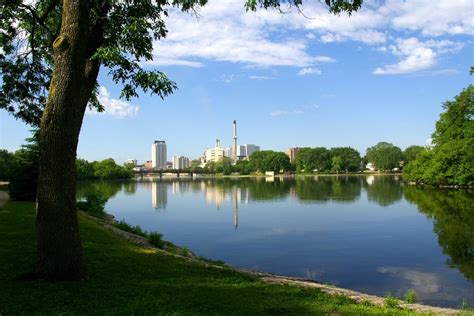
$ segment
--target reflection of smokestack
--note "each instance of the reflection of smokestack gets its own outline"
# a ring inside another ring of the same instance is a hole
[[[237,131],[236,120],[234,120],[233,123],[233,157],[232,157],[235,162],[237,159]]]
[[[234,193],[234,228],[237,229],[238,229],[238,203],[237,188],[235,188]]]

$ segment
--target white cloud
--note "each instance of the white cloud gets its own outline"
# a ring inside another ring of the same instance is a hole
[[[302,7],[305,17],[294,9],[284,15],[275,10],[260,9],[255,12],[245,12],[242,1],[238,0],[210,0],[209,4],[199,9],[198,17],[171,8],[166,22],[169,32],[166,39],[154,42],[154,60],[148,63],[154,65],[173,65],[193,67],[203,67],[206,62],[212,61],[238,63],[246,67],[264,67],[287,66],[303,68],[315,67],[318,63],[335,62],[331,56],[321,56],[311,53],[312,46],[317,44],[350,41],[360,42],[369,45],[385,45],[377,49],[381,51],[390,47],[400,45],[393,40],[394,33],[402,31],[410,38],[416,38],[421,34],[429,37],[454,34],[474,34],[474,7],[471,0],[440,0],[436,1],[418,0],[403,1],[395,0],[368,2],[350,17],[346,14],[336,15],[329,14],[326,6],[321,2],[308,2]],[[399,63],[378,68],[373,72],[378,74],[407,73],[417,69],[427,69],[436,64],[437,58],[447,48],[430,46],[429,39],[425,37],[424,45],[404,56]]]
[[[395,64],[391,64],[381,67],[376,68],[372,74],[381,75],[408,74],[433,67],[437,63],[438,55],[446,53],[452,53],[457,51],[463,47],[462,43],[445,40],[438,41],[434,40],[430,40],[423,42],[414,37],[406,39],[396,39],[394,45],[380,47],[378,50],[382,52],[389,52],[403,59]]]
[[[297,74],[301,76],[310,75],[320,75],[322,73],[321,70],[320,70],[316,68],[308,67],[300,70]]]
[[[257,76],[254,75],[247,77],[252,80],[273,80],[278,78],[271,76]]]
[[[99,92],[98,99],[100,103],[104,106],[105,110],[101,113],[97,112],[94,110],[87,110],[87,114],[107,115],[111,116],[115,118],[129,118],[133,117],[138,113],[139,107],[134,105],[132,105],[128,102],[122,100],[111,98],[109,93],[104,86],[99,86]]]
[[[393,28],[402,30],[421,31],[422,35],[437,36],[448,34],[474,34],[474,5],[472,0],[439,0],[435,1],[419,0],[402,1],[396,0],[390,0],[382,7],[381,11],[385,11],[387,15],[391,16],[390,23]]]
[[[270,113],[270,116],[275,117],[290,115],[298,115],[305,114],[305,113],[317,110],[319,106],[314,104],[313,105],[309,105],[290,109],[279,109],[275,110]]]

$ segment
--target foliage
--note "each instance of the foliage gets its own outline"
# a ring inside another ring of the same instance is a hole
[[[330,149],[331,162],[336,157],[340,157],[340,165],[338,170],[343,170],[347,172],[352,172],[359,171],[361,166],[361,159],[360,155],[358,151],[350,147],[336,147]]]
[[[133,165],[129,164],[125,164],[124,166],[117,165],[112,158],[111,158],[100,161],[89,162],[83,159],[76,159],[76,173],[77,179],[81,180],[92,179],[99,179],[103,180],[110,179],[127,179],[133,177]]]
[[[396,297],[389,295],[387,295],[384,299],[384,305],[388,308],[398,308],[399,306],[399,301]]]
[[[402,152],[400,148],[390,143],[384,142],[380,142],[372,147],[368,148],[366,153],[367,161],[374,164],[378,170],[387,171],[400,167],[400,163],[403,159]]]
[[[408,181],[432,185],[468,185],[474,181],[474,86],[470,85],[451,101],[446,101],[443,105],[444,110],[436,124],[436,129],[432,136],[433,148],[424,151],[419,154],[416,159],[408,164],[404,171],[404,178]]]
[[[264,172],[269,171],[273,171],[276,173],[282,172],[286,172],[290,171],[292,167],[289,158],[285,153],[281,152],[277,152],[269,150],[264,151],[258,151],[253,153],[250,157],[250,163],[254,171]]]
[[[405,293],[404,298],[405,302],[409,304],[412,304],[416,303],[417,299],[416,291],[412,289],[410,290],[409,290]]]
[[[322,147],[315,148],[300,148],[297,155],[295,159],[296,171],[301,172],[303,171],[308,173],[315,171],[321,172],[329,170],[331,167],[331,163],[330,152],[326,148]]]
[[[6,150],[2,149],[0,149],[0,180],[8,180],[12,177],[14,173],[13,172],[17,167],[17,160],[14,153],[11,153]]]
[[[74,282],[52,283],[36,280],[27,282],[19,280],[19,275],[31,269],[31,263],[35,258],[35,236],[34,203],[9,202],[0,212],[0,233],[2,244],[0,248],[0,275],[2,290],[0,298],[0,314],[5,315],[41,314],[45,315],[68,314],[83,314],[87,315],[106,314],[140,314],[209,315],[213,314],[258,315],[277,314],[300,315],[327,315],[331,314],[352,315],[416,315],[412,312],[358,304],[347,297],[330,295],[313,288],[304,288],[291,285],[271,284],[249,275],[231,269],[215,268],[206,264],[156,252],[132,244],[120,236],[115,235],[92,220],[79,216],[82,239],[85,245],[84,254],[87,259],[90,277],[87,282]]]
[[[149,242],[153,245],[159,248],[164,248],[165,244],[165,243],[162,238],[163,236],[163,234],[156,232],[150,232],[148,236]]]
[[[424,147],[415,145],[414,145],[407,147],[403,152],[403,160],[405,165],[410,162],[416,159],[425,149]]]
[[[77,202],[77,206],[79,210],[86,212],[96,217],[101,218],[105,217],[105,205],[108,199],[99,191],[94,190],[93,187],[89,187],[83,194],[83,200]]]
[[[32,201],[36,200],[37,182],[38,172],[39,154],[38,131],[34,129],[32,137],[26,139],[27,143],[19,150],[14,153],[16,163],[15,163],[9,185],[9,192],[12,199],[28,201]]]
[[[252,168],[250,161],[246,160],[241,160],[237,161],[233,168],[235,172],[239,173],[241,175],[247,175],[251,173],[253,171]]]
[[[334,172],[338,173],[342,170],[343,166],[343,162],[341,157],[337,156],[333,156],[331,160],[332,160],[332,165],[331,170]]]

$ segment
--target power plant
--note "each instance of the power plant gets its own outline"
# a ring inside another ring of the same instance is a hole
[[[232,159],[235,163],[237,160],[237,129],[236,120],[234,120],[233,123],[233,146]]]

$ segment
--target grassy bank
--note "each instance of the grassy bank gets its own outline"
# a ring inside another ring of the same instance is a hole
[[[287,285],[269,284],[249,275],[226,269],[219,269],[139,247],[112,233],[93,220],[80,215],[81,235],[90,276],[88,280],[79,282],[49,283],[41,280],[25,281],[19,278],[23,273],[32,271],[35,257],[34,204],[25,202],[8,202],[0,211],[0,315],[23,314],[203,314],[290,314],[294,315],[335,313],[342,314],[378,315],[382,314],[395,315],[412,315],[408,312],[394,308],[375,307],[369,304],[357,304],[347,297],[327,295],[319,290]]]

